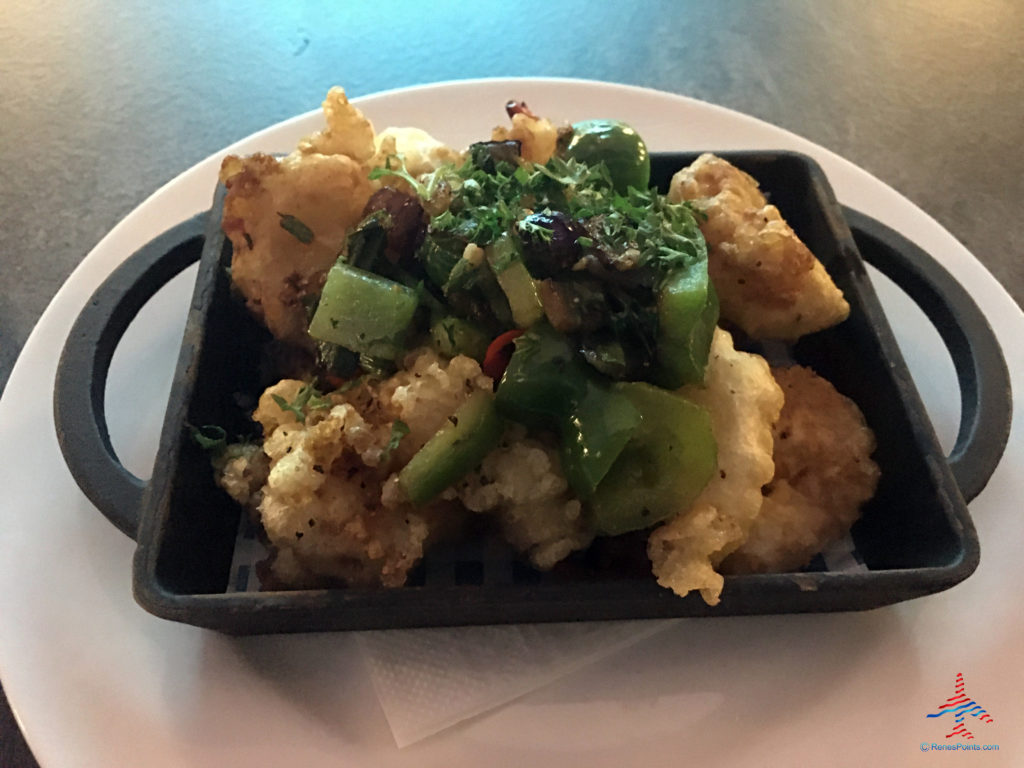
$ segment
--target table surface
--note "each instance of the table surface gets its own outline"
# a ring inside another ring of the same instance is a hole
[[[331,84],[342,84],[352,97],[397,87],[469,77],[554,76],[606,80],[656,88],[720,104],[780,125],[844,156],[885,181],[938,220],[994,274],[1019,305],[1024,297],[1024,218],[1020,211],[1024,192],[1024,5],[1014,0],[959,0],[858,3],[793,0],[776,4],[652,2],[623,4],[576,2],[441,3],[429,17],[413,3],[377,3],[343,8],[301,3],[230,4],[226,3],[119,4],[105,0],[39,0],[33,3],[5,3],[0,10],[0,264],[5,290],[0,305],[0,392],[30,331],[61,284],[101,237],[154,190],[206,156],[251,132],[316,107]],[[0,765],[10,768],[36,767],[0,690]]]

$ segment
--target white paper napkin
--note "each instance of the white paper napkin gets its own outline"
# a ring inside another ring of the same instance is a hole
[[[379,631],[360,632],[360,641],[379,700],[398,746],[403,747],[437,733],[467,719],[493,709],[662,630],[680,620],[592,622]]]
[[[590,622],[370,631],[357,633],[374,687],[398,747],[405,747],[477,715],[483,714],[665,629],[680,619]],[[243,520],[238,532],[228,591],[258,591],[255,563],[267,556],[254,527]],[[811,570],[866,571],[849,535],[815,558]]]

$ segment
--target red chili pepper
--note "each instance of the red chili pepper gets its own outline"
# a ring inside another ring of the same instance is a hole
[[[496,381],[500,379],[508,365],[514,348],[513,341],[525,332],[521,329],[515,329],[501,334],[492,341],[486,352],[482,367],[484,373]]]

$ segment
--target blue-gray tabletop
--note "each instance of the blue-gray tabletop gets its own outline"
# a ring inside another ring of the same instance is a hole
[[[392,88],[451,79],[516,76],[560,76],[612,81],[661,89],[730,107],[791,130],[840,154],[890,184],[948,228],[995,276],[1019,304],[1024,299],[1023,218],[1024,180],[1024,5],[1013,0],[958,0],[862,3],[804,0],[780,2],[521,2],[243,3],[210,2],[116,3],[109,0],[11,0],[0,7],[0,267],[4,288],[0,309],[0,392],[33,326],[63,281],[104,234],[159,186],[218,149],[258,129],[313,108],[332,84],[343,84],[352,97]],[[0,767],[20,768],[37,766],[0,691]]]

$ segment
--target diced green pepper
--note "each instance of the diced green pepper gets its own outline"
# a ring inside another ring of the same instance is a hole
[[[442,290],[449,305],[456,313],[493,330],[509,328],[513,323],[512,313],[507,299],[486,259],[471,260],[461,256],[453,268]]]
[[[539,323],[515,340],[515,350],[496,391],[496,406],[503,416],[537,429],[556,429],[559,424],[586,395],[591,375],[586,366],[574,352],[567,339],[559,335],[545,323]]]
[[[413,457],[399,473],[398,486],[415,505],[428,502],[480,464],[485,457],[498,443],[503,432],[503,423],[495,407],[493,394],[482,390],[473,393],[455,412],[449,420]]]
[[[333,343],[359,353],[393,360],[404,350],[403,339],[414,317],[418,304],[418,300],[415,290],[401,284],[338,261],[329,271],[319,303],[309,327],[309,333],[313,338]]]
[[[556,430],[560,439],[563,470],[570,485],[581,498],[589,498],[641,422],[640,415],[630,400],[610,387],[610,383],[591,369],[577,354],[567,338],[558,334],[545,323],[539,323],[516,340],[516,348],[497,389],[496,404],[502,415],[537,429]]]
[[[706,260],[689,267],[675,270],[666,277],[658,297],[657,367],[653,378],[656,383],[667,389],[677,389],[685,384],[703,382],[713,333],[718,320],[719,308],[717,297],[708,275]]]
[[[523,262],[516,243],[516,239],[505,233],[485,249],[488,261],[495,276],[508,301],[515,324],[520,328],[528,328],[544,316],[544,310],[536,284]]]
[[[482,363],[489,343],[487,335],[470,322],[453,316],[445,316],[436,321],[431,327],[430,334],[434,348],[441,354],[450,358],[459,355],[466,355]]]
[[[591,382],[582,400],[577,404],[569,417],[563,421],[560,429],[563,470],[571,487],[583,499],[589,498],[610,469],[640,424],[641,416],[629,399],[603,385]]]
[[[707,484],[717,467],[717,449],[708,412],[677,393],[669,392],[645,383],[617,383],[613,389],[628,398],[641,415],[642,423],[598,486],[588,505],[598,535],[616,535],[649,527],[689,507]]]
[[[429,232],[417,253],[416,258],[422,263],[428,278],[439,288],[443,288],[447,283],[452,271],[461,258],[466,242],[449,234],[443,233]]]
[[[625,195],[630,187],[643,191],[647,190],[650,180],[650,158],[646,145],[634,129],[623,121],[599,119],[573,123],[573,135],[565,151],[566,156],[589,165],[604,162],[608,170],[615,189],[620,194]]]

